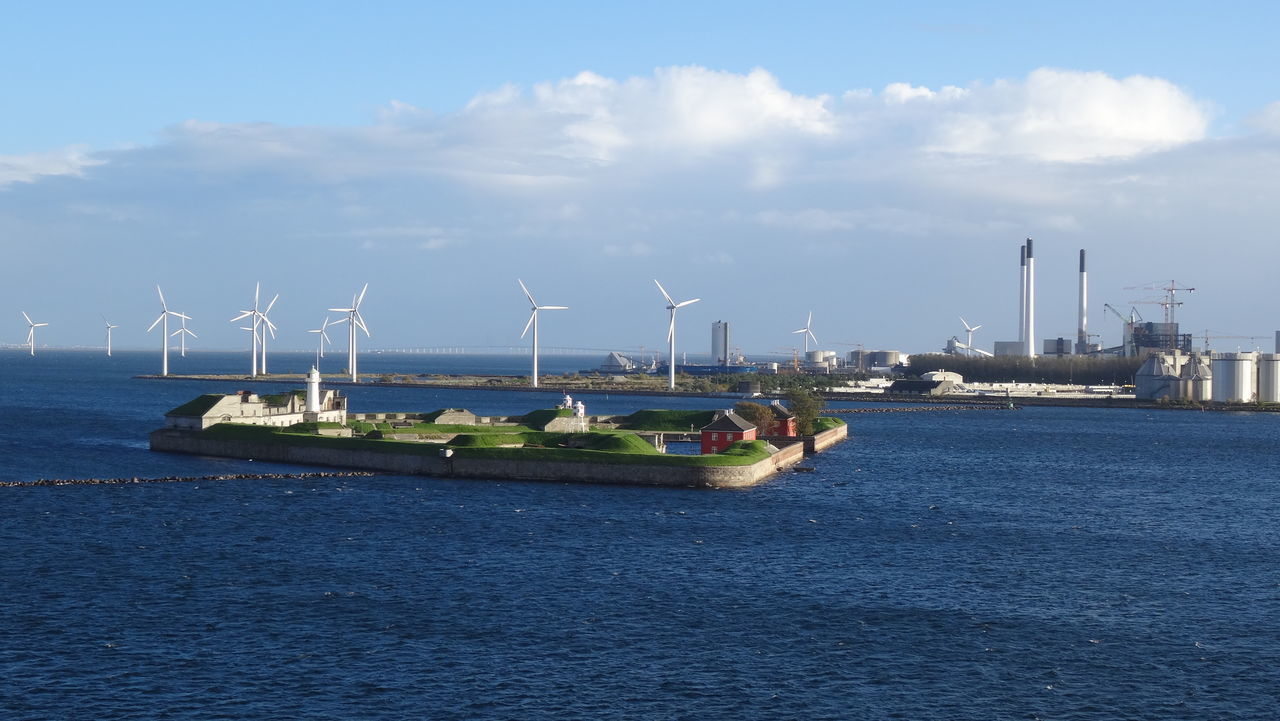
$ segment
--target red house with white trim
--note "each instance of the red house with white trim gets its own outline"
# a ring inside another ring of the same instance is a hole
[[[712,422],[701,429],[701,454],[713,454],[724,450],[734,442],[742,440],[755,440],[757,436],[757,427],[731,411],[717,411],[716,416]]]

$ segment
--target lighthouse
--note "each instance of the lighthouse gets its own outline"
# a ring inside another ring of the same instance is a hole
[[[306,387],[305,413],[318,413],[321,409],[321,403],[320,386],[321,376],[317,369],[313,366],[307,376]]]

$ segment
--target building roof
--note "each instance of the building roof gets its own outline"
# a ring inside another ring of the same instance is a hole
[[[204,394],[184,404],[173,409],[164,415],[168,416],[195,417],[202,417],[219,402],[227,396],[220,394]]]
[[[785,407],[779,401],[775,400],[770,403],[768,407],[772,412],[776,420],[786,420],[795,417],[795,414]]]
[[[700,429],[706,431],[719,431],[742,432],[755,429],[756,426],[731,411],[726,412],[718,412],[716,418],[709,424]]]

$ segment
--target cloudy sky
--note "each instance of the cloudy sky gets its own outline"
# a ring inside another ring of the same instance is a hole
[[[192,3],[35,3],[8,9],[0,33],[0,236],[7,274],[0,292],[0,343],[24,340],[23,310],[49,324],[41,340],[60,346],[101,344],[101,312],[117,324],[116,345],[147,348],[159,282],[174,309],[190,313],[202,348],[238,348],[246,339],[228,320],[251,299],[255,281],[281,298],[273,312],[282,347],[307,348],[328,307],[346,304],[366,281],[370,348],[517,345],[529,309],[515,280],[522,277],[542,303],[571,306],[543,322],[543,345],[619,349],[663,346],[667,316],[654,277],[678,298],[703,298],[680,313],[680,347],[706,353],[712,320],[730,320],[737,344],[750,355],[792,347],[809,311],[821,345],[931,351],[962,330],[958,316],[982,325],[978,345],[1016,338],[1017,253],[1024,237],[1037,239],[1039,335],[1074,337],[1077,252],[1090,250],[1092,327],[1108,345],[1118,343],[1119,323],[1101,310],[1160,296],[1141,287],[1174,280],[1197,289],[1178,312],[1186,331],[1262,336],[1280,327],[1274,296],[1280,188],[1280,59],[1274,37],[1280,14],[1272,4],[1072,3],[1069,10],[1038,3],[849,3],[651,2],[602,11],[599,3],[383,3],[357,13],[348,2]],[[1158,305],[1137,305],[1145,318],[1159,320]]]

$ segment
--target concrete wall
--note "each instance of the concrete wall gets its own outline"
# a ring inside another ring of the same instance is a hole
[[[487,479],[508,479],[695,487],[736,488],[753,486],[803,458],[803,446],[795,444],[751,466],[684,467],[659,465],[619,465],[583,462],[467,459],[353,449],[316,448],[238,440],[207,438],[198,434],[165,428],[151,433],[151,450],[299,464],[353,468],[408,475]]]

